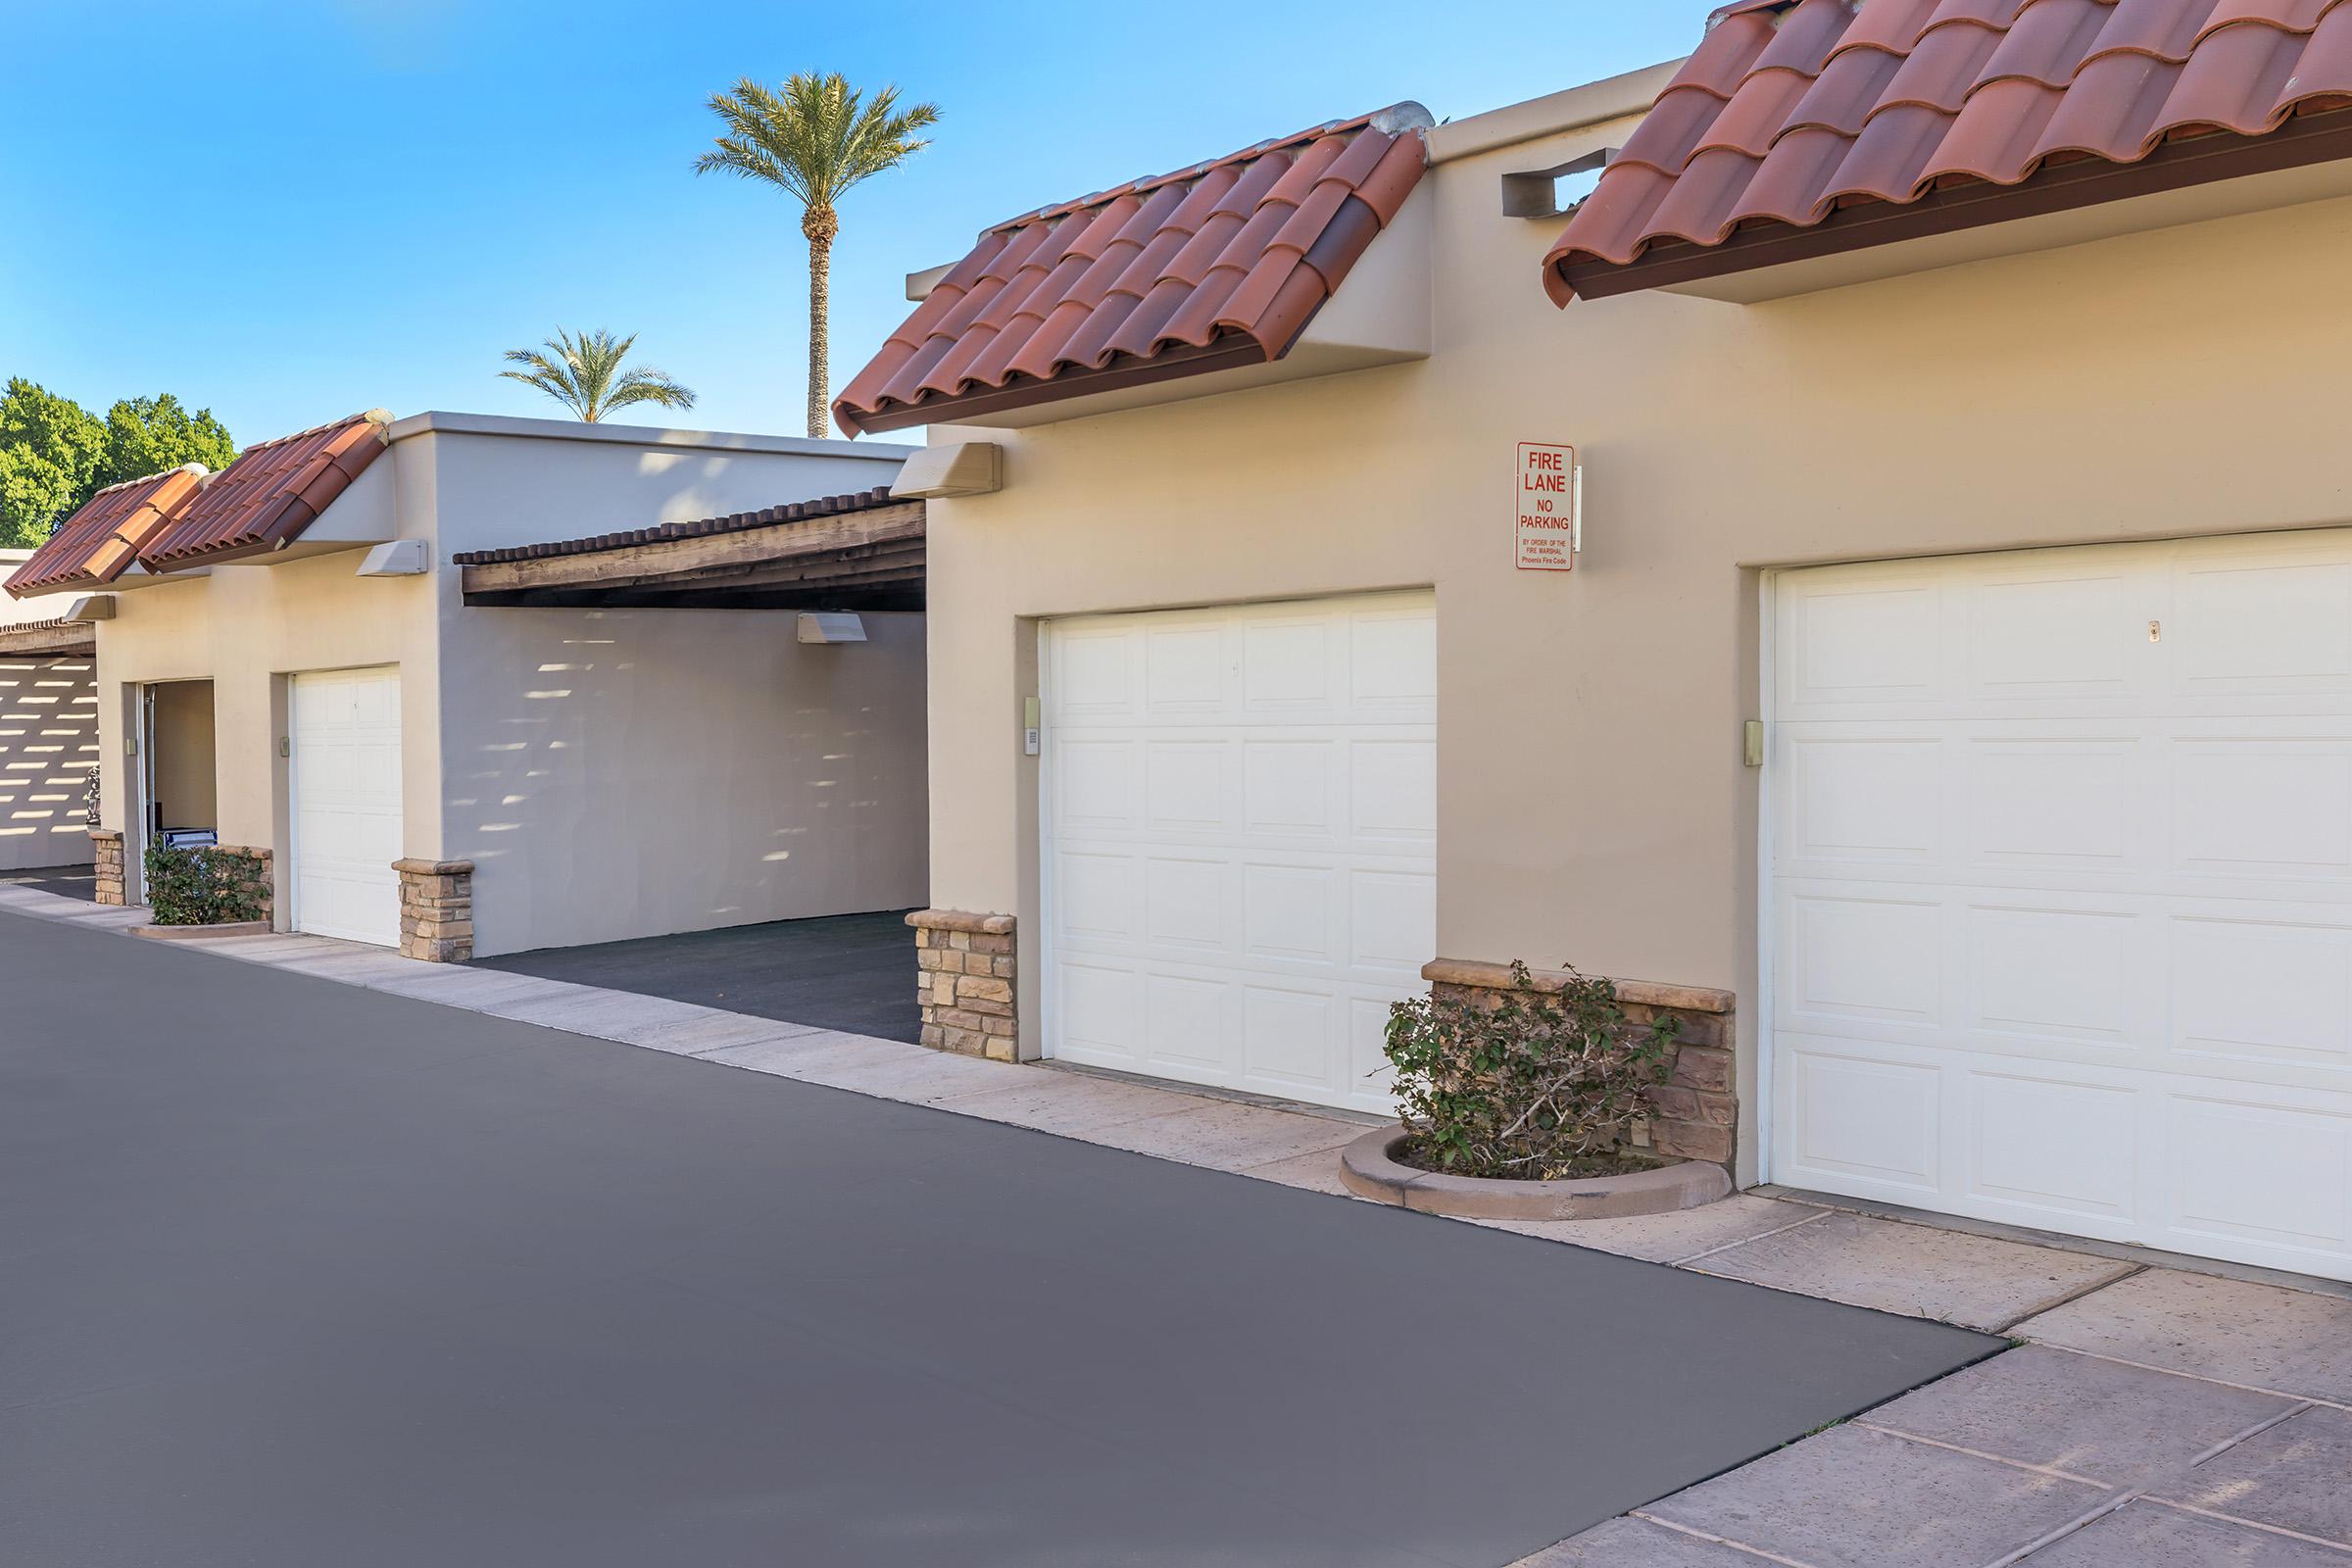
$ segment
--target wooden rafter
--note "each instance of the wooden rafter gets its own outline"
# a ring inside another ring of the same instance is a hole
[[[42,658],[94,658],[96,650],[95,627],[88,622],[45,621],[0,626],[0,659],[17,660]]]
[[[615,606],[741,608],[922,608],[924,506],[918,501],[776,524],[463,566],[463,592],[468,606]]]

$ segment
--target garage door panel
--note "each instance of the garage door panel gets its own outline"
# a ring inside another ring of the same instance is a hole
[[[2352,1071],[2352,925],[2232,915],[2181,915],[2169,922],[2171,1000],[2174,1049],[2182,1055],[2210,1057],[2242,1064],[2287,1064]]]
[[[403,855],[400,686],[397,669],[382,668],[297,674],[290,682],[293,924],[305,932],[392,947],[399,941],[398,878],[391,865]]]
[[[2107,1233],[2137,1219],[2141,1090],[2128,1083],[2105,1083],[1977,1069],[1967,1072],[1967,1189],[1989,1213],[1994,1206],[2010,1210],[2018,1222],[2067,1229],[2072,1221],[2097,1221]]]
[[[2183,1152],[2175,1172],[2176,1229],[2219,1241],[2249,1242],[2309,1253],[2305,1266],[2341,1275],[2340,1263],[2328,1268],[2327,1262],[2352,1250],[2352,1114],[2335,1107],[2321,1109],[2264,1099],[2180,1094],[2170,1097],[2174,1147]]]
[[[2301,536],[2100,547],[1789,573],[1776,589],[1772,770],[1773,1173],[1801,1186],[2352,1278],[2352,532]]]
[[[1943,1187],[1940,1165],[1944,1117],[1942,1070],[1933,1063],[1898,1059],[1891,1053],[1840,1050],[1840,1043],[1784,1037],[1788,1053],[1787,1144],[1781,1152],[1789,1180],[1852,1191],[1858,1183],[1875,1195],[1911,1202]]]
[[[1435,954],[1435,610],[1427,594],[1296,605],[1244,607],[1057,622],[1047,631],[1048,1006],[1044,1023],[1049,1052],[1073,1060],[1365,1109],[1390,1108],[1385,1080],[1372,1080],[1389,1002],[1420,992],[1419,969]],[[1073,700],[1054,679],[1076,662],[1083,678]]]

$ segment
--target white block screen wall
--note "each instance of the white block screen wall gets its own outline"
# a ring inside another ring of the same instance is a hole
[[[1045,642],[1045,1041],[1048,1054],[1073,1061],[1377,1112],[1391,1108],[1380,1040],[1389,1003],[1422,989],[1418,971],[1435,954],[1436,602],[1420,594],[1071,619],[1049,624]]]
[[[1778,579],[1772,622],[1774,727],[1770,742],[1771,1177],[1793,1186],[2352,1279],[2352,533],[2328,531],[2017,553],[1804,570]]]

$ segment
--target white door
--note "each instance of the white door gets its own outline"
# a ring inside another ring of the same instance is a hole
[[[2323,1275],[2352,1279],[2352,532],[2330,531],[2008,554],[1807,570],[1780,579],[1773,624],[1774,733],[1771,747],[1772,1176],[1792,1185]]]
[[[1435,598],[1411,594],[1054,621],[1046,635],[1046,1050],[1064,1060],[1379,1112],[1392,1108],[1381,1046],[1388,1004],[1421,990],[1419,968],[1435,956]]]
[[[393,864],[402,855],[400,682],[396,667],[297,674],[291,681],[293,923],[299,931],[387,946],[399,942],[399,889]]]

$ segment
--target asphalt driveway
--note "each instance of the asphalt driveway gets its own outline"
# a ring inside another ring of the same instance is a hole
[[[767,923],[504,956],[476,960],[476,966],[652,996],[782,1021],[912,1043],[920,1036],[915,943],[902,910]]]
[[[538,1568],[774,1564],[1469,1566],[1493,1568],[1988,1353],[1982,1336],[175,950],[0,913],[0,1560],[63,1568]]]

